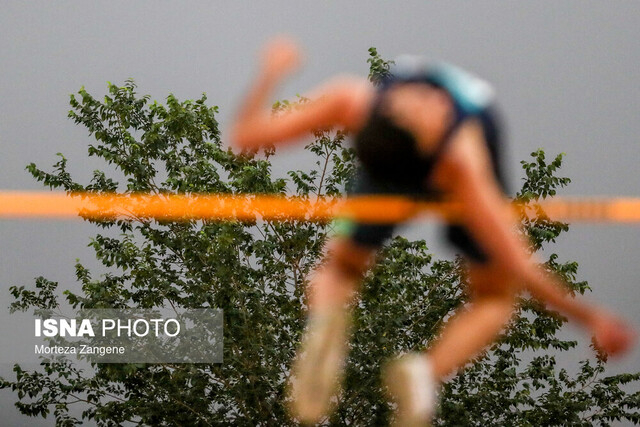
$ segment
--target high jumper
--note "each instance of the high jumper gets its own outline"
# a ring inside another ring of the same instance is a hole
[[[392,74],[375,89],[364,77],[336,77],[314,91],[309,101],[285,114],[274,116],[268,107],[268,101],[277,85],[300,65],[301,55],[296,43],[285,37],[272,39],[264,48],[257,77],[242,104],[231,130],[234,144],[238,148],[253,149],[269,144],[286,144],[314,129],[336,126],[351,132],[360,166],[352,195],[381,194],[405,195],[430,200],[453,199],[462,205],[461,223],[447,224],[447,238],[466,259],[471,299],[465,310],[457,313],[444,327],[438,339],[424,352],[406,354],[386,366],[385,381],[399,406],[396,420],[399,425],[420,425],[428,423],[433,413],[437,384],[468,361],[494,340],[512,316],[517,294],[525,290],[538,300],[567,315],[590,332],[601,350],[613,355],[626,351],[631,345],[634,333],[619,317],[600,307],[570,296],[561,279],[540,269],[527,250],[527,244],[514,230],[518,221],[506,198],[499,153],[502,146],[493,90],[489,84],[464,70],[442,63],[429,64],[414,58],[399,59]],[[352,301],[364,274],[373,262],[376,251],[391,236],[395,224],[368,224],[338,219],[336,223],[336,233],[327,244],[325,260],[310,278],[309,320],[300,351],[292,369],[291,394],[293,415],[302,422],[316,423],[329,411],[340,380],[346,355],[350,318],[347,306]]]

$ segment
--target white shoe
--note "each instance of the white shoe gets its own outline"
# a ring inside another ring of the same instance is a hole
[[[413,427],[429,425],[433,414],[436,402],[436,385],[429,361],[424,354],[416,353],[409,353],[389,363],[384,372],[384,381],[387,388],[397,406],[397,410],[394,425],[400,427]]]
[[[347,340],[350,323],[350,313],[346,310],[341,309],[321,314],[315,314],[310,317],[301,348],[293,365],[290,387],[291,404],[290,409],[294,417],[302,423],[317,423],[331,411],[332,399],[336,393],[344,373],[344,366],[347,350]]]

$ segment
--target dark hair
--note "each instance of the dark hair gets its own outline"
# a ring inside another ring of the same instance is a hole
[[[377,107],[368,121],[355,138],[355,147],[357,155],[363,166],[372,177],[380,181],[403,185],[409,184],[414,185],[420,185],[431,167],[430,159],[422,156],[418,151],[416,140],[410,132],[396,125],[390,118],[379,112]]]

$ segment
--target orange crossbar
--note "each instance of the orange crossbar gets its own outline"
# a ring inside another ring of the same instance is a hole
[[[357,197],[346,199],[321,199],[311,200],[302,198],[251,194],[238,196],[205,194],[183,195],[137,195],[76,193],[68,195],[63,193],[43,192],[0,192],[0,218],[55,218],[59,219],[79,217],[102,219],[121,217],[138,218],[154,218],[168,220],[208,219],[217,220],[254,220],[258,219],[279,220],[325,221],[337,216],[346,216],[365,222],[390,222],[403,220],[418,215],[433,214],[453,220],[460,214],[460,207],[453,203],[425,203],[397,197],[377,196]],[[631,223],[640,222],[640,198],[557,198],[539,203],[549,218],[561,220],[600,222],[620,222]],[[529,214],[533,215],[535,210],[532,204],[525,205],[515,202]]]

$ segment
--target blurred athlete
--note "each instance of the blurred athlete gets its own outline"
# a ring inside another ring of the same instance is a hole
[[[332,126],[342,127],[352,133],[361,167],[352,194],[398,194],[435,200],[445,196],[461,203],[464,209],[460,223],[446,227],[448,240],[465,256],[468,266],[471,303],[447,323],[438,339],[427,352],[408,354],[390,363],[386,370],[385,381],[398,405],[396,420],[399,425],[422,425],[430,421],[435,403],[435,392],[438,382],[462,366],[496,338],[513,313],[516,295],[523,289],[572,318],[594,335],[598,346],[609,354],[621,353],[631,345],[631,330],[614,315],[570,296],[560,279],[541,270],[526,251],[526,244],[514,231],[518,221],[505,197],[499,158],[500,142],[492,89],[487,83],[464,71],[446,64],[426,64],[414,58],[397,59],[394,73],[375,89],[365,78],[341,77],[330,81],[310,95],[311,101],[283,115],[273,116],[266,104],[276,85],[300,64],[300,53],[295,43],[285,38],[278,38],[265,45],[258,75],[241,108],[232,129],[232,137],[237,148],[252,149],[268,144],[284,144],[314,129]],[[341,377],[346,353],[350,319],[347,307],[377,250],[392,233],[394,224],[363,224],[338,219],[337,234],[327,244],[326,259],[310,280],[309,320],[300,352],[293,366],[291,387],[292,413],[302,422],[317,422],[327,414]]]

